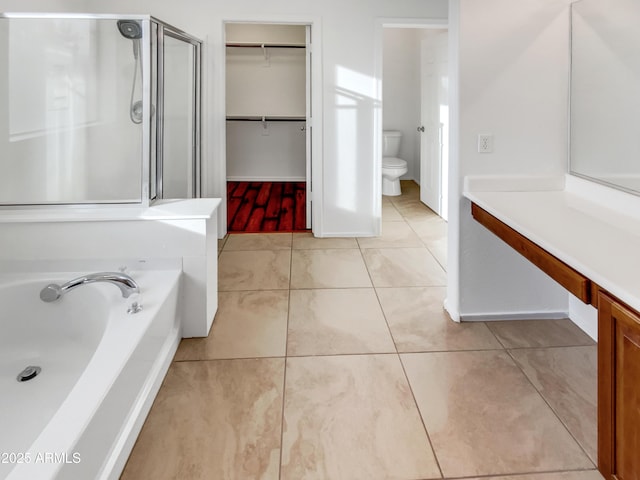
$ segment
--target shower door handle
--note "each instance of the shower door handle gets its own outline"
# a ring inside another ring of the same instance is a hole
[[[425,127],[423,126],[419,126],[418,128],[417,126],[417,131],[420,132],[424,133],[425,131]]]

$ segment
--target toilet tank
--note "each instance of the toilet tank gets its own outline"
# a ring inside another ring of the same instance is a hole
[[[400,146],[402,135],[400,131],[385,130],[383,133],[383,157],[398,157],[400,149]]]

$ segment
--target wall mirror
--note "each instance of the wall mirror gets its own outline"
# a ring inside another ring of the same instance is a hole
[[[571,102],[570,173],[623,190],[640,195],[640,27],[640,2],[636,0],[578,0],[572,4],[571,21]]]

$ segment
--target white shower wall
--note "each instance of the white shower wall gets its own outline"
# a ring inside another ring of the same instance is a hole
[[[121,37],[114,21],[76,21],[72,25],[66,20],[63,28],[51,21],[23,20],[5,20],[0,23],[0,49],[3,63],[10,65],[9,72],[0,81],[0,149],[3,153],[0,165],[0,194],[2,203],[54,203],[128,201],[140,202],[141,197],[141,127],[132,123],[129,118],[129,103],[134,64],[131,41]]]

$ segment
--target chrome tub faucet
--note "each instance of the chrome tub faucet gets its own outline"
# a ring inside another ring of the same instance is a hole
[[[68,292],[82,285],[99,282],[104,282],[112,284],[119,288],[124,298],[128,298],[130,295],[139,293],[139,288],[136,282],[127,274],[115,272],[102,272],[85,275],[66,282],[62,285],[54,284],[50,284],[43,288],[40,293],[40,299],[45,302],[51,302],[55,301]]]

